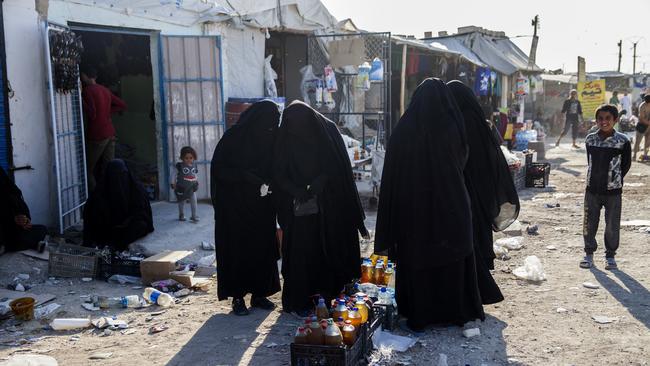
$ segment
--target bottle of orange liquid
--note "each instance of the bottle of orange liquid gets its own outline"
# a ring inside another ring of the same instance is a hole
[[[319,298],[319,301],[317,306],[316,307],[315,311],[317,319],[320,321],[320,320],[329,318],[329,311],[326,306],[325,301],[323,298]]]
[[[334,323],[333,319],[327,319],[327,326],[325,330],[325,345],[339,346],[343,344],[343,340],[341,330]]]
[[[369,310],[363,298],[364,297],[357,297],[356,303],[355,304],[355,308],[357,308],[358,312],[361,316],[361,324],[366,323],[368,320],[369,314]]]
[[[373,279],[372,283],[376,284],[377,285],[381,285],[383,281],[384,277],[384,270],[383,261],[379,260],[378,260],[376,266],[375,264],[373,275]]]
[[[363,283],[368,283],[372,281],[372,275],[373,269],[371,261],[368,259],[364,259],[361,268],[361,277],[360,282]]]
[[[309,344],[320,345],[324,344],[324,333],[321,325],[318,321],[316,316],[311,318],[311,322],[309,327],[310,333],[308,333],[307,339]]]
[[[299,327],[296,332],[294,339],[294,343],[299,344],[307,344],[309,343],[308,336],[308,331],[310,330],[303,327]]]
[[[360,327],[362,318],[358,308],[354,307],[351,311],[348,312],[348,320],[350,320],[352,325],[357,329]]]
[[[343,320],[347,320],[348,316],[348,309],[345,304],[345,300],[339,300],[337,305],[333,312],[333,318],[337,319],[339,318],[343,318]]]
[[[349,346],[355,345],[354,344],[356,340],[356,329],[352,324],[350,320],[347,320],[344,325],[342,333],[344,345],[345,344]]]

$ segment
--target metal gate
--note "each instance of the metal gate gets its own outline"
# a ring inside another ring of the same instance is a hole
[[[328,108],[325,103],[319,104],[310,92],[310,105],[338,124],[347,128],[365,147],[378,138],[383,140],[384,136],[383,132],[390,133],[391,100],[390,96],[391,80],[391,33],[387,32],[380,33],[367,33],[320,35],[312,35],[308,37],[308,63],[318,79],[324,79],[324,68],[333,63],[338,89],[332,94],[335,104],[334,108]],[[371,63],[377,57],[383,64],[383,77],[381,81],[372,81],[368,90],[360,89],[357,84],[358,66],[365,61]]]
[[[54,82],[54,62],[51,52],[50,37],[56,32],[71,32],[68,28],[52,24],[46,24],[45,39],[45,52],[48,75],[48,81],[50,113],[54,145],[54,157],[57,187],[59,226],[60,233],[82,221],[82,209],[87,199],[88,193],[85,157],[84,128],[82,118],[81,93],[78,78],[75,88],[67,92],[62,92],[57,89]]]
[[[7,75],[6,74],[6,57],[5,48],[4,29],[3,16],[1,2],[0,3],[0,166],[7,174],[12,175],[10,170],[12,162],[11,140],[9,115]]]
[[[176,171],[175,164],[179,159],[180,149],[184,146],[192,146],[197,152],[197,164],[199,171],[199,190],[197,194],[199,199],[209,198],[210,176],[210,163],[214,149],[224,132],[225,125],[224,114],[221,43],[219,36],[165,36],[159,37],[159,59],[163,133],[163,151],[166,161],[165,180],[168,184],[172,173]],[[170,199],[176,198],[170,190],[169,195]],[[166,184],[169,190],[170,185]]]

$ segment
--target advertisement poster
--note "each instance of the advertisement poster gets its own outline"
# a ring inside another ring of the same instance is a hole
[[[585,82],[579,82],[577,90],[578,92],[578,98],[581,103],[584,120],[595,118],[595,112],[598,107],[606,102],[605,79],[602,80],[597,80]]]

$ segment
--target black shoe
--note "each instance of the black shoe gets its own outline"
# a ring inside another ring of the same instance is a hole
[[[238,299],[233,299],[232,307],[233,309],[233,313],[238,316],[242,316],[249,315],[249,311],[246,306],[244,301],[243,298],[236,298]]]
[[[251,307],[255,307],[260,308],[266,310],[274,310],[276,307],[276,305],[265,297],[252,297],[250,303]]]

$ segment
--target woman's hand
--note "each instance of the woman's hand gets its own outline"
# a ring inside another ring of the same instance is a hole
[[[29,230],[32,226],[31,221],[26,215],[16,215],[15,218],[15,224],[25,230]]]

